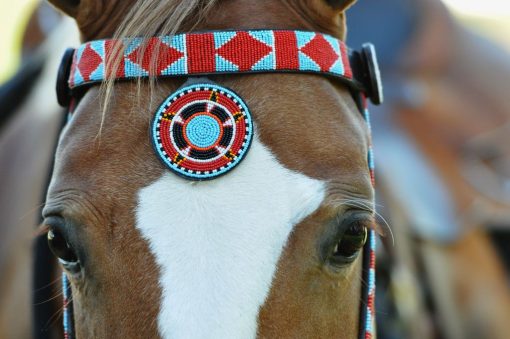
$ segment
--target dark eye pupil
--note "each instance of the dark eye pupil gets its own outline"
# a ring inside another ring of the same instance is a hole
[[[48,244],[50,248],[54,255],[63,260],[67,262],[77,262],[78,260],[74,252],[66,240],[62,233],[56,230],[49,230],[47,234]]]
[[[356,222],[349,226],[342,238],[335,248],[333,256],[351,257],[355,255],[364,245],[366,241],[367,235],[367,228],[361,223]]]

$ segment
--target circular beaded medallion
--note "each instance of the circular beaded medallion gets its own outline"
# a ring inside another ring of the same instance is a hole
[[[156,152],[165,165],[178,174],[192,180],[202,180],[214,178],[227,172],[236,166],[244,157],[249,147],[252,138],[253,128],[251,117],[247,106],[234,92],[226,88],[212,84],[194,84],[180,89],[168,97],[157,110],[152,126],[152,139]]]

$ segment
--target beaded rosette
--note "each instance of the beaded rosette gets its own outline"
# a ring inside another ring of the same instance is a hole
[[[167,98],[156,112],[152,127],[152,137],[156,152],[165,165],[176,173],[189,179],[200,180],[211,179],[223,174],[234,168],[243,158],[249,147],[253,133],[253,125],[248,108],[241,98],[231,90],[214,84],[195,84],[180,89]]]

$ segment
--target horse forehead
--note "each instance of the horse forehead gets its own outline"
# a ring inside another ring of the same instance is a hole
[[[352,101],[348,92],[338,95],[338,90],[325,79],[292,75],[281,77],[255,77],[248,80],[238,79],[224,79],[225,86],[233,88],[246,99],[256,123],[255,129],[262,143],[268,146],[278,161],[287,167],[311,177],[326,180],[335,187],[350,183],[353,191],[371,187],[366,162],[367,129],[359,112],[347,104]],[[110,112],[103,117],[97,100],[98,88],[91,88],[80,104],[79,108],[65,132],[56,167],[59,174],[52,180],[61,182],[63,186],[74,185],[78,189],[91,190],[100,194],[98,200],[103,200],[103,190],[114,191],[130,200],[136,191],[159,178],[163,170],[159,165],[147,134],[151,114],[132,112],[132,101],[128,95],[135,89],[132,84],[119,83],[116,93],[116,104],[112,105]],[[172,81],[162,81],[154,96],[155,103],[177,88]],[[149,107],[148,98],[141,96],[139,106]],[[309,101],[319,93],[323,96],[311,106]],[[301,95],[293,95],[292,100],[287,100],[297,86]],[[278,86],[268,89],[267,84],[269,80]],[[315,88],[312,94],[305,88]],[[299,80],[300,85],[296,85],[294,80]],[[131,185],[124,185],[128,180]]]
[[[281,165],[267,147],[255,136],[249,153],[239,166],[221,178],[206,182],[190,182],[171,173],[165,173],[159,179],[138,191],[138,204],[136,210],[136,227],[146,241],[160,269],[159,281],[162,292],[158,324],[162,336],[176,338],[199,337],[222,338],[256,337],[258,313],[268,294],[280,255],[294,226],[317,209],[325,197],[325,182],[304,175],[290,170]]]

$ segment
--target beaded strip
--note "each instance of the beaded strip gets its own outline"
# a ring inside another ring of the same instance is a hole
[[[375,274],[376,256],[375,258],[376,242],[376,236],[375,231],[372,230],[370,233],[370,244],[369,242],[370,250],[369,278],[368,282],[369,286],[369,291],[367,303],[366,331],[365,335],[366,339],[370,339],[375,337],[375,287],[376,281]]]
[[[376,234],[374,230],[370,230],[369,234],[367,247],[364,254],[367,256],[365,263],[369,263],[364,268],[364,270],[369,270],[366,272],[366,282],[367,284],[364,297],[366,301],[365,310],[365,321],[364,325],[365,333],[365,339],[370,339],[375,338],[375,271],[376,259],[375,255],[376,247]],[[368,163],[372,185],[375,189],[375,166],[373,148],[371,138],[368,150]],[[364,95],[361,95],[363,114],[369,130],[371,136],[371,124],[367,101]]]
[[[65,272],[62,272],[62,280],[63,302],[63,316],[64,338],[67,339],[74,339],[74,332],[72,314],[73,314],[72,309],[72,292],[71,287],[69,281]]]
[[[313,32],[277,30],[250,30],[246,31],[226,31],[180,34],[172,36],[155,37],[144,40],[140,38],[121,40],[99,40],[88,42],[80,46],[75,52],[68,82],[71,89],[87,84],[97,83],[111,77],[118,79],[130,79],[142,77],[155,77],[214,74],[257,73],[270,71],[324,73],[356,83],[349,61],[348,49],[343,42],[329,35]],[[113,72],[116,47],[123,52],[119,68]],[[152,60],[157,60],[155,67],[149,67]]]

